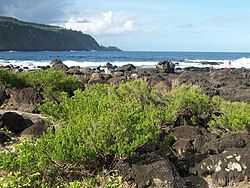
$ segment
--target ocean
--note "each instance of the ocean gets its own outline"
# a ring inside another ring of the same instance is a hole
[[[222,68],[230,66],[230,68],[242,68],[240,67],[250,68],[250,53],[209,52],[165,52],[121,51],[56,51],[58,52],[50,51],[22,52],[10,51],[4,52],[0,52],[0,65],[6,65],[10,64],[18,66],[33,68],[40,66],[45,66],[50,64],[51,60],[55,59],[59,59],[63,61],[67,66],[71,66],[92,67],[102,66],[109,62],[114,65],[121,66],[130,63],[138,67],[154,67],[159,61],[164,60],[169,60],[176,64],[176,68],[181,68],[193,66],[196,67],[210,67],[212,66],[203,62],[215,62],[219,65],[213,65],[214,68]],[[229,60],[232,63],[229,66]]]

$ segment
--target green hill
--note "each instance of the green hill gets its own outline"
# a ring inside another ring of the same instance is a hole
[[[11,50],[20,51],[39,51],[48,50],[52,51],[85,50],[112,51],[118,51],[119,49],[115,47],[104,47],[99,45],[92,36],[83,33],[78,31],[69,30],[56,26],[34,23],[24,22],[14,18],[0,16],[0,51],[7,51]]]

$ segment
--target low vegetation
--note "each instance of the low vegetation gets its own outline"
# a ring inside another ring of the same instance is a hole
[[[42,93],[55,97],[61,93],[59,92],[65,92],[71,96],[72,96],[74,91],[77,89],[83,89],[83,85],[80,80],[78,80],[76,76],[68,75],[66,75],[63,71],[59,70],[52,69],[48,69],[44,71],[23,72],[19,74],[19,79],[23,80],[26,84],[38,89],[41,89]]]
[[[23,72],[16,74],[4,69],[0,69],[0,83],[2,83],[5,87],[10,88],[18,88],[33,87],[37,89],[39,91],[46,97],[46,96],[50,96],[55,98],[59,97],[61,92],[64,92],[71,96],[72,96],[74,91],[78,89],[83,89],[83,85],[80,80],[78,80],[76,76],[66,75],[63,71],[59,70],[52,69],[48,69],[44,71]]]
[[[209,125],[213,128],[221,128],[228,132],[229,131],[245,131],[250,128],[250,105],[249,103],[239,102],[230,102],[223,99],[219,97],[213,97],[212,101],[215,109],[216,113],[213,114],[212,119],[209,123]]]
[[[207,96],[197,87],[186,85],[175,87],[169,92],[163,95],[157,94],[151,86],[139,81],[135,81],[122,84],[118,87],[106,84],[89,85],[83,89],[83,85],[76,77],[67,75],[60,71],[50,69],[46,71],[26,72],[15,75],[0,69],[0,81],[8,87],[30,86],[38,88],[45,94],[60,97],[58,101],[51,101],[47,99],[39,106],[39,112],[51,118],[55,124],[55,131],[48,131],[42,138],[34,140],[28,139],[22,141],[6,151],[0,153],[0,186],[5,187],[69,187],[73,188],[84,187],[126,187],[127,183],[121,177],[114,173],[109,173],[111,164],[117,160],[131,157],[139,147],[153,145],[170,147],[170,138],[167,134],[162,138],[161,129],[162,125],[176,126],[185,124],[192,125],[210,126],[212,129],[222,127],[226,130],[235,131],[245,130],[250,124],[250,106],[246,103],[226,101],[218,97],[211,98]]]

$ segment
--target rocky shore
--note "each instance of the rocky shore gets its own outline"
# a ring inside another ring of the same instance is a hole
[[[138,187],[192,187],[196,188],[217,187],[250,187],[250,159],[249,155],[250,151],[250,132],[243,132],[222,134],[218,132],[211,131],[206,125],[200,124],[195,125],[181,125],[169,127],[162,126],[162,134],[170,134],[174,136],[175,140],[171,142],[171,149],[163,155],[159,155],[157,151],[167,149],[161,146],[148,147],[144,146],[140,148],[129,158],[116,161],[110,168],[115,171],[127,181],[132,182],[131,186]],[[174,85],[190,84],[200,86],[203,92],[210,97],[218,95],[227,100],[232,101],[250,102],[250,69],[226,69],[220,70],[210,69],[188,68],[176,74],[175,65],[169,61],[161,61],[155,68],[139,69],[131,64],[118,67],[108,64],[104,67],[99,67],[92,69],[87,67],[83,68],[79,67],[68,67],[59,60],[52,60],[51,67],[55,69],[62,70],[69,75],[76,75],[81,81],[85,85],[96,83],[107,84],[114,84],[118,86],[122,83],[132,80],[140,80],[148,83],[154,87],[158,93],[162,94],[171,90]],[[10,131],[10,136],[0,130],[0,151],[12,146],[8,142],[17,143],[20,138],[24,138],[30,136],[37,138],[41,137],[49,128],[56,129],[53,125],[48,124],[45,117],[39,114],[36,107],[44,98],[39,88],[28,87],[24,88],[10,88],[0,85],[0,127]],[[16,74],[24,70],[19,67],[9,66],[4,68]],[[39,70],[29,70],[32,71],[42,71],[50,68],[50,66],[45,67],[39,67]]]

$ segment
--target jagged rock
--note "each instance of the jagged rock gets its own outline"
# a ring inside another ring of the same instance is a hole
[[[231,148],[243,148],[250,145],[250,135],[246,133],[234,133],[232,134],[228,134],[220,138],[214,139],[212,141],[208,142],[205,143],[202,149],[203,154],[204,153],[211,154],[217,154],[222,153],[222,152]]]
[[[168,159],[162,158],[156,158],[149,161],[146,163],[138,164],[130,164],[126,162],[121,161],[117,163],[116,168],[118,171],[118,173],[122,175],[127,181],[131,181],[131,180],[135,183],[138,188],[147,187],[153,188],[164,187],[168,188],[183,187],[185,186],[185,183],[179,175],[177,171],[173,165]]]
[[[30,119],[25,118],[21,115],[18,114],[14,112],[6,112],[1,116],[0,121],[0,128],[5,128],[10,131],[16,134],[18,134],[22,132],[22,131],[28,127],[29,127],[34,124]]]
[[[30,112],[35,112],[36,110],[36,105],[41,102],[42,98],[42,97],[34,88],[30,87],[22,89],[15,89],[11,90],[11,98],[6,102],[5,107],[7,109],[17,110],[21,111]]]
[[[43,120],[41,120],[35,123],[31,126],[27,128],[23,131],[22,132],[20,135],[22,137],[30,137],[39,138],[45,133],[48,128],[47,124],[46,126]]]
[[[53,68],[60,70],[67,71],[69,68],[64,64],[63,63],[61,60],[56,59],[52,61],[51,64]]]
[[[249,170],[250,166],[250,160],[249,158],[250,148],[230,148],[229,150],[224,152],[220,154],[211,156],[203,160],[193,168],[192,172],[197,174],[200,176],[204,176],[211,175],[214,183],[219,186],[224,186],[228,185],[232,183],[243,181],[247,178],[250,178]]]
[[[157,65],[156,67],[159,72],[168,73],[174,73],[175,64],[167,60],[163,60],[165,61],[160,61]]]
[[[134,65],[130,64],[125,64],[127,65],[123,65],[123,66],[118,68],[118,71],[121,72],[125,72],[132,71],[136,70],[136,67]]]

